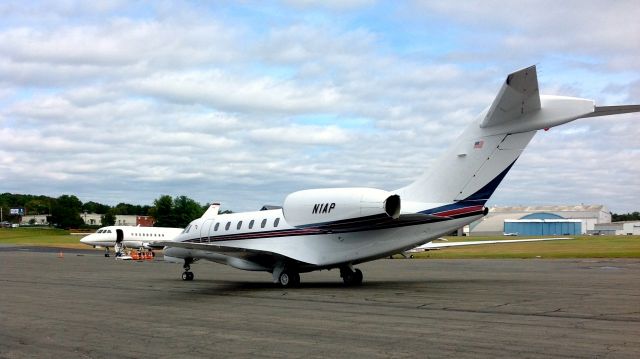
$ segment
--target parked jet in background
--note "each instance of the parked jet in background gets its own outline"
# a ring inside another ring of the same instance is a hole
[[[148,245],[152,242],[161,241],[171,241],[179,234],[183,232],[183,228],[160,227],[118,226],[109,226],[98,229],[95,233],[82,238],[79,242],[96,247],[105,247],[105,257],[109,257],[109,247],[113,247],[117,256],[122,255],[122,250],[126,247],[152,249],[158,248]],[[218,203],[212,203],[203,215],[209,216],[218,214],[220,206]]]
[[[229,265],[239,269],[271,272],[274,281],[286,286],[299,284],[300,273],[317,270],[338,268],[345,284],[360,284],[364,276],[354,265],[396,254],[421,245],[481,218],[488,213],[485,204],[538,130],[551,128],[580,118],[635,112],[640,112],[640,105],[597,107],[592,100],[539,94],[536,67],[532,66],[508,75],[493,103],[483,112],[424,174],[408,186],[392,191],[368,188],[330,188],[299,191],[288,194],[281,209],[219,215],[206,214],[194,221],[173,241],[158,241],[157,245],[165,246],[165,257],[184,262],[183,280],[193,280],[190,264],[200,258]]]
[[[110,257],[109,248],[113,248],[117,257],[121,254],[125,247],[153,249],[147,245],[155,241],[164,240],[171,241],[184,230],[181,228],[155,227],[121,226],[107,226],[99,229],[94,233],[84,237],[79,241],[85,244],[95,247],[105,247],[105,257]]]

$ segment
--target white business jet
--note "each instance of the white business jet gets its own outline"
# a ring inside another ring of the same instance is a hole
[[[153,227],[123,226],[107,226],[99,229],[94,233],[80,239],[80,242],[94,247],[101,247],[105,248],[105,257],[110,257],[109,248],[114,248],[116,257],[121,256],[125,247],[153,249],[149,245],[150,242],[161,240],[172,240],[183,231],[183,228]]]
[[[183,262],[183,281],[195,278],[189,267],[195,260],[204,259],[246,270],[271,272],[274,282],[286,287],[299,284],[301,273],[324,269],[338,268],[345,284],[353,285],[362,283],[363,273],[352,266],[414,248],[479,219],[488,213],[485,204],[538,130],[551,128],[580,118],[618,114],[640,111],[640,105],[596,107],[593,100],[539,94],[536,67],[532,66],[508,75],[493,103],[478,116],[432,167],[411,184],[393,191],[369,188],[332,188],[304,190],[288,194],[281,208],[261,211],[220,215],[209,213],[194,221],[173,241],[158,241],[157,245],[165,246],[165,258]]]
[[[109,248],[113,247],[117,257],[122,255],[124,248],[129,247],[133,248],[156,249],[150,243],[158,241],[171,241],[183,232],[183,228],[159,227],[119,226],[109,226],[98,229],[94,234],[83,237],[79,242],[96,247],[105,247],[105,257],[110,257]],[[218,203],[212,203],[202,216],[213,216],[218,214],[220,206]]]

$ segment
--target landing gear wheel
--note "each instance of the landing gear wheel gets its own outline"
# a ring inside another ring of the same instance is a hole
[[[294,287],[299,285],[300,281],[300,277],[299,273],[291,271],[283,271],[280,275],[279,279],[279,283],[280,283],[282,287]]]
[[[357,269],[355,269],[354,274],[354,280],[353,285],[361,285],[363,280],[363,274],[361,270]]]
[[[193,272],[183,272],[182,275],[182,280],[187,281],[192,281],[194,279],[194,275]]]
[[[361,270],[357,269],[353,270],[353,271],[349,268],[345,268],[341,269],[341,276],[345,285],[350,286],[356,286],[362,284],[363,278],[363,274]]]
[[[110,254],[109,253],[105,253],[104,256],[105,257],[110,257]]]
[[[182,274],[182,280],[187,281],[191,281],[194,279],[194,275],[191,271],[190,273],[190,264],[194,261],[191,259],[185,259],[185,264],[184,262],[183,269],[185,270]]]

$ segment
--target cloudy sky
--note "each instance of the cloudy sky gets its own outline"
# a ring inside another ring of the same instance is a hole
[[[637,1],[381,1],[356,0],[242,1],[19,1],[0,2],[0,192],[50,195],[75,194],[84,202],[151,204],[161,194],[186,195],[202,203],[216,201],[235,211],[258,209],[263,203],[280,204],[288,192],[307,188],[365,186],[393,190],[413,181],[477,114],[491,103],[507,73],[536,63],[542,93],[592,98],[600,105],[640,103],[640,8]],[[640,210],[640,114],[584,119],[537,135],[489,203],[496,205],[539,204],[604,204],[617,213]]]

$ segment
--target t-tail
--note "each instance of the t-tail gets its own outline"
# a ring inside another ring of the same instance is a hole
[[[508,75],[493,103],[474,120],[446,152],[422,175],[414,183],[395,191],[404,200],[427,203],[457,203],[463,206],[484,205],[519,157],[522,152],[538,130],[551,128],[581,118],[635,112],[640,112],[640,105],[597,107],[592,100],[571,97],[539,95],[536,67],[532,66]]]

